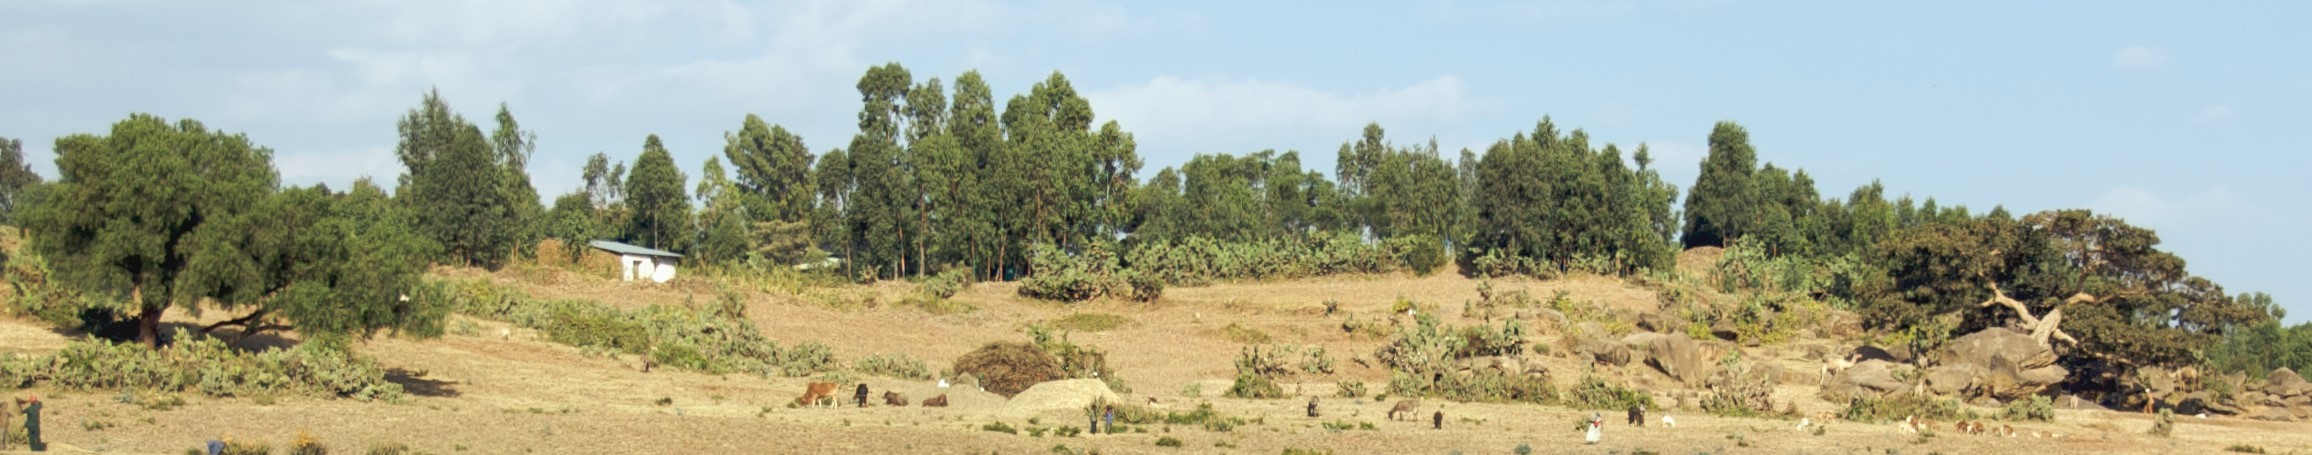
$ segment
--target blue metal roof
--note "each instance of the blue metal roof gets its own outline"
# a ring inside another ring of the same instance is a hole
[[[649,256],[668,257],[682,257],[682,255],[666,251],[648,248],[607,240],[591,240],[589,246],[615,253]]]

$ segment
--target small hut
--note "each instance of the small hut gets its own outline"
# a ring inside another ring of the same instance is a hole
[[[594,240],[589,242],[589,246],[617,256],[621,267],[620,276],[622,280],[631,281],[642,279],[658,283],[664,283],[673,279],[681,254],[606,240]]]

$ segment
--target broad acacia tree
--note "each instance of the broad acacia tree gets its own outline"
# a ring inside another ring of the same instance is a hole
[[[136,114],[114,125],[108,135],[77,134],[58,139],[56,146],[59,180],[39,204],[27,208],[24,221],[32,249],[49,261],[61,283],[108,302],[111,310],[130,319],[137,328],[137,341],[157,347],[159,321],[169,307],[193,307],[216,287],[185,284],[219,281],[210,265],[229,266],[245,261],[244,243],[233,240],[248,226],[243,220],[259,207],[278,184],[269,149],[255,146],[243,135],[209,131],[199,122],[187,119],[176,122],[145,114]]]

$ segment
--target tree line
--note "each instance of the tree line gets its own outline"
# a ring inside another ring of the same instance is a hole
[[[999,104],[979,73],[920,79],[896,62],[869,68],[858,81],[857,131],[843,146],[815,153],[800,135],[752,114],[744,117],[692,180],[655,134],[645,137],[631,162],[598,151],[586,161],[578,188],[543,205],[526,169],[539,141],[501,104],[487,133],[430,91],[397,122],[396,155],[404,168],[391,193],[366,179],[345,190],[280,185],[267,148],[194,122],[135,114],[106,133],[57,139],[59,179],[45,183],[22,163],[19,143],[0,140],[0,206],[61,280],[105,300],[149,342],[161,312],[209,299],[237,311],[239,324],[279,323],[340,333],[425,329],[427,308],[399,296],[429,262],[495,268],[534,254],[540,239],[554,238],[575,252],[586,240],[608,239],[684,253],[693,266],[763,269],[834,259],[852,279],[896,279],[959,272],[978,280],[1009,280],[1037,274],[1037,257],[1095,252],[1173,282],[1262,278],[1261,269],[1297,274],[1406,269],[1423,272],[1450,260],[1468,275],[1554,275],[1575,271],[1630,275],[1670,269],[1682,248],[1755,248],[1770,256],[1830,264],[1821,297],[1847,302],[1876,330],[1956,333],[2002,323],[2002,310],[1977,305],[2000,292],[2039,312],[2061,309],[2083,342],[2065,361],[2095,371],[2184,363],[2228,333],[2278,320],[2268,295],[2230,295],[2157,247],[2157,234],[2112,217],[2072,209],[2017,215],[1888,197],[1876,181],[1842,197],[1822,197],[1805,171],[1760,164],[1744,127],[1728,121],[1713,126],[1699,176],[1686,193],[1662,179],[1648,147],[1597,143],[1546,118],[1478,150],[1441,151],[1434,141],[1400,145],[1375,123],[1339,146],[1332,174],[1305,168],[1298,150],[1202,155],[1144,176],[1134,136],[1116,121],[1103,121],[1064,75],[1056,72]],[[1341,251],[1324,266],[1267,265],[1288,255],[1247,253],[1251,266],[1194,274],[1177,270],[1244,248],[1284,251]],[[1389,246],[1375,250],[1339,247],[1346,241]]]

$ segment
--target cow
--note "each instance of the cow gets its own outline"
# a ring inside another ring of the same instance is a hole
[[[868,402],[869,390],[867,384],[861,383],[856,386],[854,396],[854,400],[858,407],[864,408],[868,406]]]
[[[887,391],[883,394],[883,398],[887,406],[896,406],[903,407],[909,405],[909,401],[905,396],[893,391]]]
[[[836,401],[832,394],[839,384],[827,382],[812,382],[808,384],[806,392],[796,400],[796,404],[806,406],[816,406],[820,400],[826,400],[831,407]]]
[[[1398,416],[1401,415],[1408,419],[1418,419],[1413,413],[1418,411],[1419,403],[1417,400],[1401,400],[1393,405],[1392,409],[1387,414],[1388,420],[1398,420]]]
[[[934,397],[921,401],[921,406],[926,407],[944,407],[948,406],[948,398],[946,394],[941,394]]]

